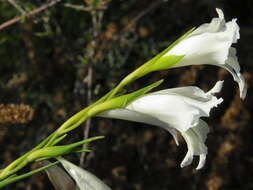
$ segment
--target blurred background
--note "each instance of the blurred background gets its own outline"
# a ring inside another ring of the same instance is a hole
[[[63,143],[75,142],[87,136],[106,135],[105,139],[92,143],[89,147],[94,151],[85,155],[75,154],[66,158],[82,166],[99,177],[114,190],[165,190],[169,189],[192,190],[253,190],[253,166],[252,143],[253,136],[252,119],[253,103],[252,84],[253,65],[251,64],[253,48],[253,1],[223,0],[127,0],[110,1],[106,0],[54,0],[50,1],[0,0],[0,147],[0,169],[16,158],[32,148],[51,133],[72,115],[103,95],[111,89],[126,75],[165,48],[190,28],[208,22],[217,15],[214,8],[218,7],[224,10],[226,20],[238,18],[241,38],[236,46],[243,74],[249,86],[248,94],[245,101],[240,100],[237,85],[227,71],[213,66],[194,66],[153,73],[127,86],[131,91],[142,87],[162,78],[166,80],[160,88],[166,88],[190,85],[195,85],[207,90],[211,88],[217,80],[225,80],[224,87],[220,94],[224,99],[223,104],[217,109],[212,110],[211,117],[205,120],[209,123],[211,130],[206,143],[209,151],[205,167],[199,171],[194,170],[199,159],[195,158],[193,164],[181,170],[180,163],[188,150],[184,141],[180,138],[180,146],[176,146],[170,134],[160,128],[131,122],[96,118],[74,130]],[[44,172],[5,188],[15,190],[54,190]],[[38,164],[31,164],[23,171],[37,168]],[[25,17],[29,13],[29,18]]]

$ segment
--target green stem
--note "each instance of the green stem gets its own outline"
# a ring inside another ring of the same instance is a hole
[[[92,105],[80,111],[73,116],[64,123],[56,130],[54,134],[47,143],[44,147],[48,147],[52,145],[57,138],[63,135],[69,131],[70,131],[69,128],[73,128],[73,126],[79,126],[82,122],[86,121],[83,119],[88,110],[92,107],[94,106]]]
[[[53,145],[57,140],[57,144],[61,139],[59,140],[60,137],[70,131],[76,128],[82,123],[92,116],[87,116],[86,113],[88,113],[90,109],[94,108],[97,105],[101,103],[111,99],[115,97],[120,90],[128,84],[145,75],[151,72],[156,71],[149,67],[158,59],[158,58],[162,56],[163,52],[156,56],[128,75],[112,90],[104,96],[94,103],[86,108],[77,113],[61,125],[57,130],[44,140],[37,146],[33,149],[14,161],[5,168],[0,174],[0,180],[6,179],[9,176],[13,174],[17,171],[22,168],[27,164],[26,160],[29,155],[34,151],[39,149],[43,147],[49,147]]]
[[[44,170],[49,168],[50,167],[59,163],[59,161],[55,161],[57,162],[51,163],[38,169],[34,170],[22,175],[8,178],[3,181],[0,182],[0,188],[4,187],[10,184],[20,180],[28,177],[35,174],[40,172]]]
[[[146,62],[124,78],[112,91],[108,97],[107,100],[113,98],[123,87],[139,78],[140,78],[152,72],[162,70],[167,69],[172,65],[165,64],[163,67],[162,65],[158,66],[156,63],[156,61],[169,51],[181,41],[184,39],[196,29],[194,28],[193,28],[189,30],[183,35],[175,41],[172,44],[157,55]],[[184,56],[179,56],[178,61]]]
[[[48,147],[54,145],[56,140],[57,141],[59,142],[57,139],[66,133],[74,129],[87,119],[87,118],[84,117],[88,110],[95,106],[104,100],[110,93],[111,92],[108,93],[93,104],[84,109],[80,111],[70,118],[65,122],[53,133],[45,139],[38,145],[33,149],[23,155],[11,163],[5,168],[0,172],[0,180],[4,180],[5,179],[19,170],[23,168],[27,164],[27,160],[26,160],[29,155],[35,151],[43,147]]]
[[[107,100],[111,99],[112,98],[124,87],[128,84],[145,75],[146,74],[148,73],[142,71],[146,70],[144,69],[146,64],[143,65],[131,73],[121,80],[121,81],[111,92],[107,98]]]
[[[5,168],[1,171],[0,176],[0,180],[2,180],[15,173],[14,171],[19,171],[15,168],[20,168],[20,166],[25,166],[24,164],[27,157],[33,152],[39,149],[45,145],[53,135],[55,133],[53,133],[45,139],[38,145],[34,148],[17,159],[15,160],[11,163]]]

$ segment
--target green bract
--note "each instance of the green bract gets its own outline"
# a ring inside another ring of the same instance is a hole
[[[187,32],[178,39],[168,47],[157,55],[145,63],[134,71],[128,75],[111,91],[107,97],[107,99],[113,98],[123,87],[132,82],[152,72],[157,71],[168,69],[179,62],[185,56],[183,55],[172,55],[168,56],[165,58],[162,56],[164,55],[180,42],[186,38],[187,36],[193,32],[195,28],[193,28]]]

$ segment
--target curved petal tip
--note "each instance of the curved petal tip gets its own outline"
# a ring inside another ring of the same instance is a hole
[[[181,163],[180,165],[181,167],[182,168],[191,164],[193,159],[193,153],[192,152],[188,150],[188,151],[185,157]]]
[[[215,94],[220,92],[223,86],[224,81],[220,81],[216,82],[215,86],[209,91],[208,90],[207,94]]]
[[[220,19],[224,19],[224,14],[222,10],[218,8],[216,8],[216,12],[217,12]]]
[[[201,154],[199,157],[199,162],[197,167],[196,170],[198,170],[202,169],[205,164],[206,158],[206,154]]]
[[[247,94],[247,85],[243,76],[241,73],[237,73],[238,78],[238,82],[240,91],[240,96],[242,100],[244,100]]]

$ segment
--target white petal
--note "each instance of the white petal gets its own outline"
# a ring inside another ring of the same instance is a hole
[[[195,155],[196,155],[200,156],[199,163],[197,167],[197,169],[201,169],[204,165],[207,152],[207,148],[205,144],[204,145],[208,132],[209,134],[209,129],[207,124],[202,120],[199,120],[199,124],[196,126],[190,129],[185,132],[181,132],[182,135],[187,143],[188,151],[185,157],[181,163],[181,167],[184,167],[192,163],[193,157]]]
[[[232,44],[236,42],[239,37],[239,27],[234,19],[226,24],[224,20],[223,14],[220,9],[218,11],[220,18],[214,18],[210,24],[206,24],[198,28],[194,31],[189,36],[174,47],[168,52],[163,56],[170,55],[186,55],[180,63],[174,65],[174,67],[179,67],[188,65],[207,64],[225,64],[226,59],[228,58],[229,50]]]
[[[207,137],[207,135],[210,131],[207,123],[201,119],[200,118],[198,125],[196,127],[192,128],[192,129],[198,137],[201,142],[204,143],[206,141]],[[201,150],[200,152],[202,152]]]
[[[222,89],[224,81],[217,81],[215,85],[212,89],[205,93],[203,90],[195,86],[191,86],[174,88],[162,90],[155,92],[149,94],[162,95],[177,94],[177,95],[186,97],[197,100],[202,101],[207,101],[211,99],[212,99],[213,95],[220,92]]]
[[[220,91],[222,86],[222,82],[217,82],[214,88],[210,91],[206,93],[200,89],[196,87],[184,87],[165,90],[160,91],[148,94],[137,99],[132,102],[124,109],[117,109],[104,112],[99,115],[100,116],[133,121],[145,123],[153,125],[159,126],[167,130],[173,135],[176,141],[176,133],[171,129],[173,128],[180,131],[186,131],[190,128],[195,126],[198,122],[200,117],[205,117],[209,116],[210,110],[215,107],[223,101],[222,98],[218,99],[212,94]]]
[[[176,94],[178,95],[187,97],[195,99],[200,99],[200,100],[207,97],[205,92],[201,89],[195,86],[189,86],[185,87],[180,87],[168,89],[163,90],[151,93],[149,94],[160,95],[165,95]]]
[[[190,147],[188,147],[188,152],[187,153],[180,165],[181,167],[182,168],[187,166],[191,164],[193,159],[193,151],[191,150],[189,150]]]
[[[204,24],[203,24],[193,31],[189,36],[189,37],[194,35],[198,35],[204,33],[204,32],[213,33],[220,31],[225,30],[225,24],[224,15],[221,9],[216,9],[217,12],[219,17],[217,18],[213,18],[211,22],[212,23]]]
[[[213,33],[205,33],[187,38],[174,47],[174,48],[166,54],[171,55],[185,55],[185,57],[177,64],[173,65],[173,67],[180,67],[190,65],[198,65],[202,64],[219,65],[225,64],[226,60],[228,57],[229,49],[234,39],[234,34],[235,32],[228,28],[227,30],[223,32]]]
[[[232,21],[225,23],[223,12],[219,9],[217,9],[218,14],[219,18],[212,19],[211,23],[202,25],[199,27],[183,40],[170,50],[163,56],[172,55],[185,55],[183,59],[172,67],[179,67],[191,65],[196,65],[205,64],[214,65],[222,67],[226,69],[232,74],[235,81],[239,84],[240,92],[240,96],[243,100],[245,97],[247,92],[247,88],[243,77],[240,72],[240,67],[236,55],[236,50],[230,46],[237,41],[240,37],[238,24],[236,23],[236,19],[232,19]]]
[[[133,111],[148,115],[166,123],[170,126],[180,131],[186,131],[197,124],[200,117],[205,117],[209,116],[210,110],[215,107],[223,101],[222,97],[218,99],[209,92],[205,93],[200,89],[196,87],[180,87],[182,88],[177,88],[159,91],[154,93],[151,93],[147,95],[137,99],[129,104],[126,108]],[[215,87],[214,91],[218,92],[222,87],[222,83],[218,82]]]
[[[94,175],[87,171],[77,166],[66,160],[62,158],[60,158],[58,159],[66,170],[72,177],[75,181],[80,189],[81,190],[112,190],[98,178]]]
[[[196,170],[202,169],[205,164],[206,158],[206,154],[200,154],[199,159],[199,163],[196,169],[198,169]]]
[[[166,123],[174,128],[178,130],[186,130],[197,122],[199,114],[200,115],[201,114],[199,109],[197,109],[192,105],[185,102],[182,97],[179,96],[174,94],[168,95],[155,95],[149,94],[151,95],[144,96],[130,103],[126,108],[130,110],[136,111],[157,118],[157,119]],[[182,116],[183,114],[184,118],[182,120]]]
[[[218,81],[213,88],[206,93],[207,94],[212,95],[220,92],[223,86],[224,81]]]
[[[229,56],[224,65],[222,65],[222,67],[229,71],[232,75],[235,82],[236,81],[238,83],[240,92],[240,97],[243,99],[245,99],[247,92],[247,86],[243,77],[241,73],[240,72],[240,66],[238,62],[238,60],[236,56],[236,49],[234,48],[230,48],[229,52]]]
[[[222,10],[218,8],[216,8],[216,12],[218,13],[219,19],[223,20],[224,18],[224,14]]]
[[[245,80],[242,74],[241,73],[237,73],[238,81],[237,81],[239,85],[240,92],[240,96],[242,100],[243,99],[244,100],[247,94],[247,83],[246,85]]]
[[[205,158],[207,153],[207,148],[204,143],[206,139],[207,134],[209,131],[207,124],[199,118],[207,115],[208,116],[211,109],[219,104],[223,101],[222,98],[218,99],[212,94],[220,92],[223,82],[219,80],[212,89],[206,93],[197,87],[184,87],[164,90],[147,94],[136,99],[130,103],[123,109],[116,109],[103,112],[98,115],[99,116],[133,121],[145,123],[161,127],[169,131],[174,137],[178,145],[176,134],[176,130],[178,130],[184,138],[187,144],[188,150],[186,155],[181,164],[181,168],[188,165],[192,162],[194,154],[200,157],[197,169],[202,168],[205,162]]]
[[[170,132],[174,139],[177,145],[179,145],[179,144],[177,136],[177,131],[171,127],[166,123],[157,119],[156,118],[149,115],[143,114],[143,113],[127,109],[113,109],[115,110],[110,110],[103,112],[98,115],[100,117],[110,118],[127,120],[137,122],[143,123],[155,126],[158,126]]]

